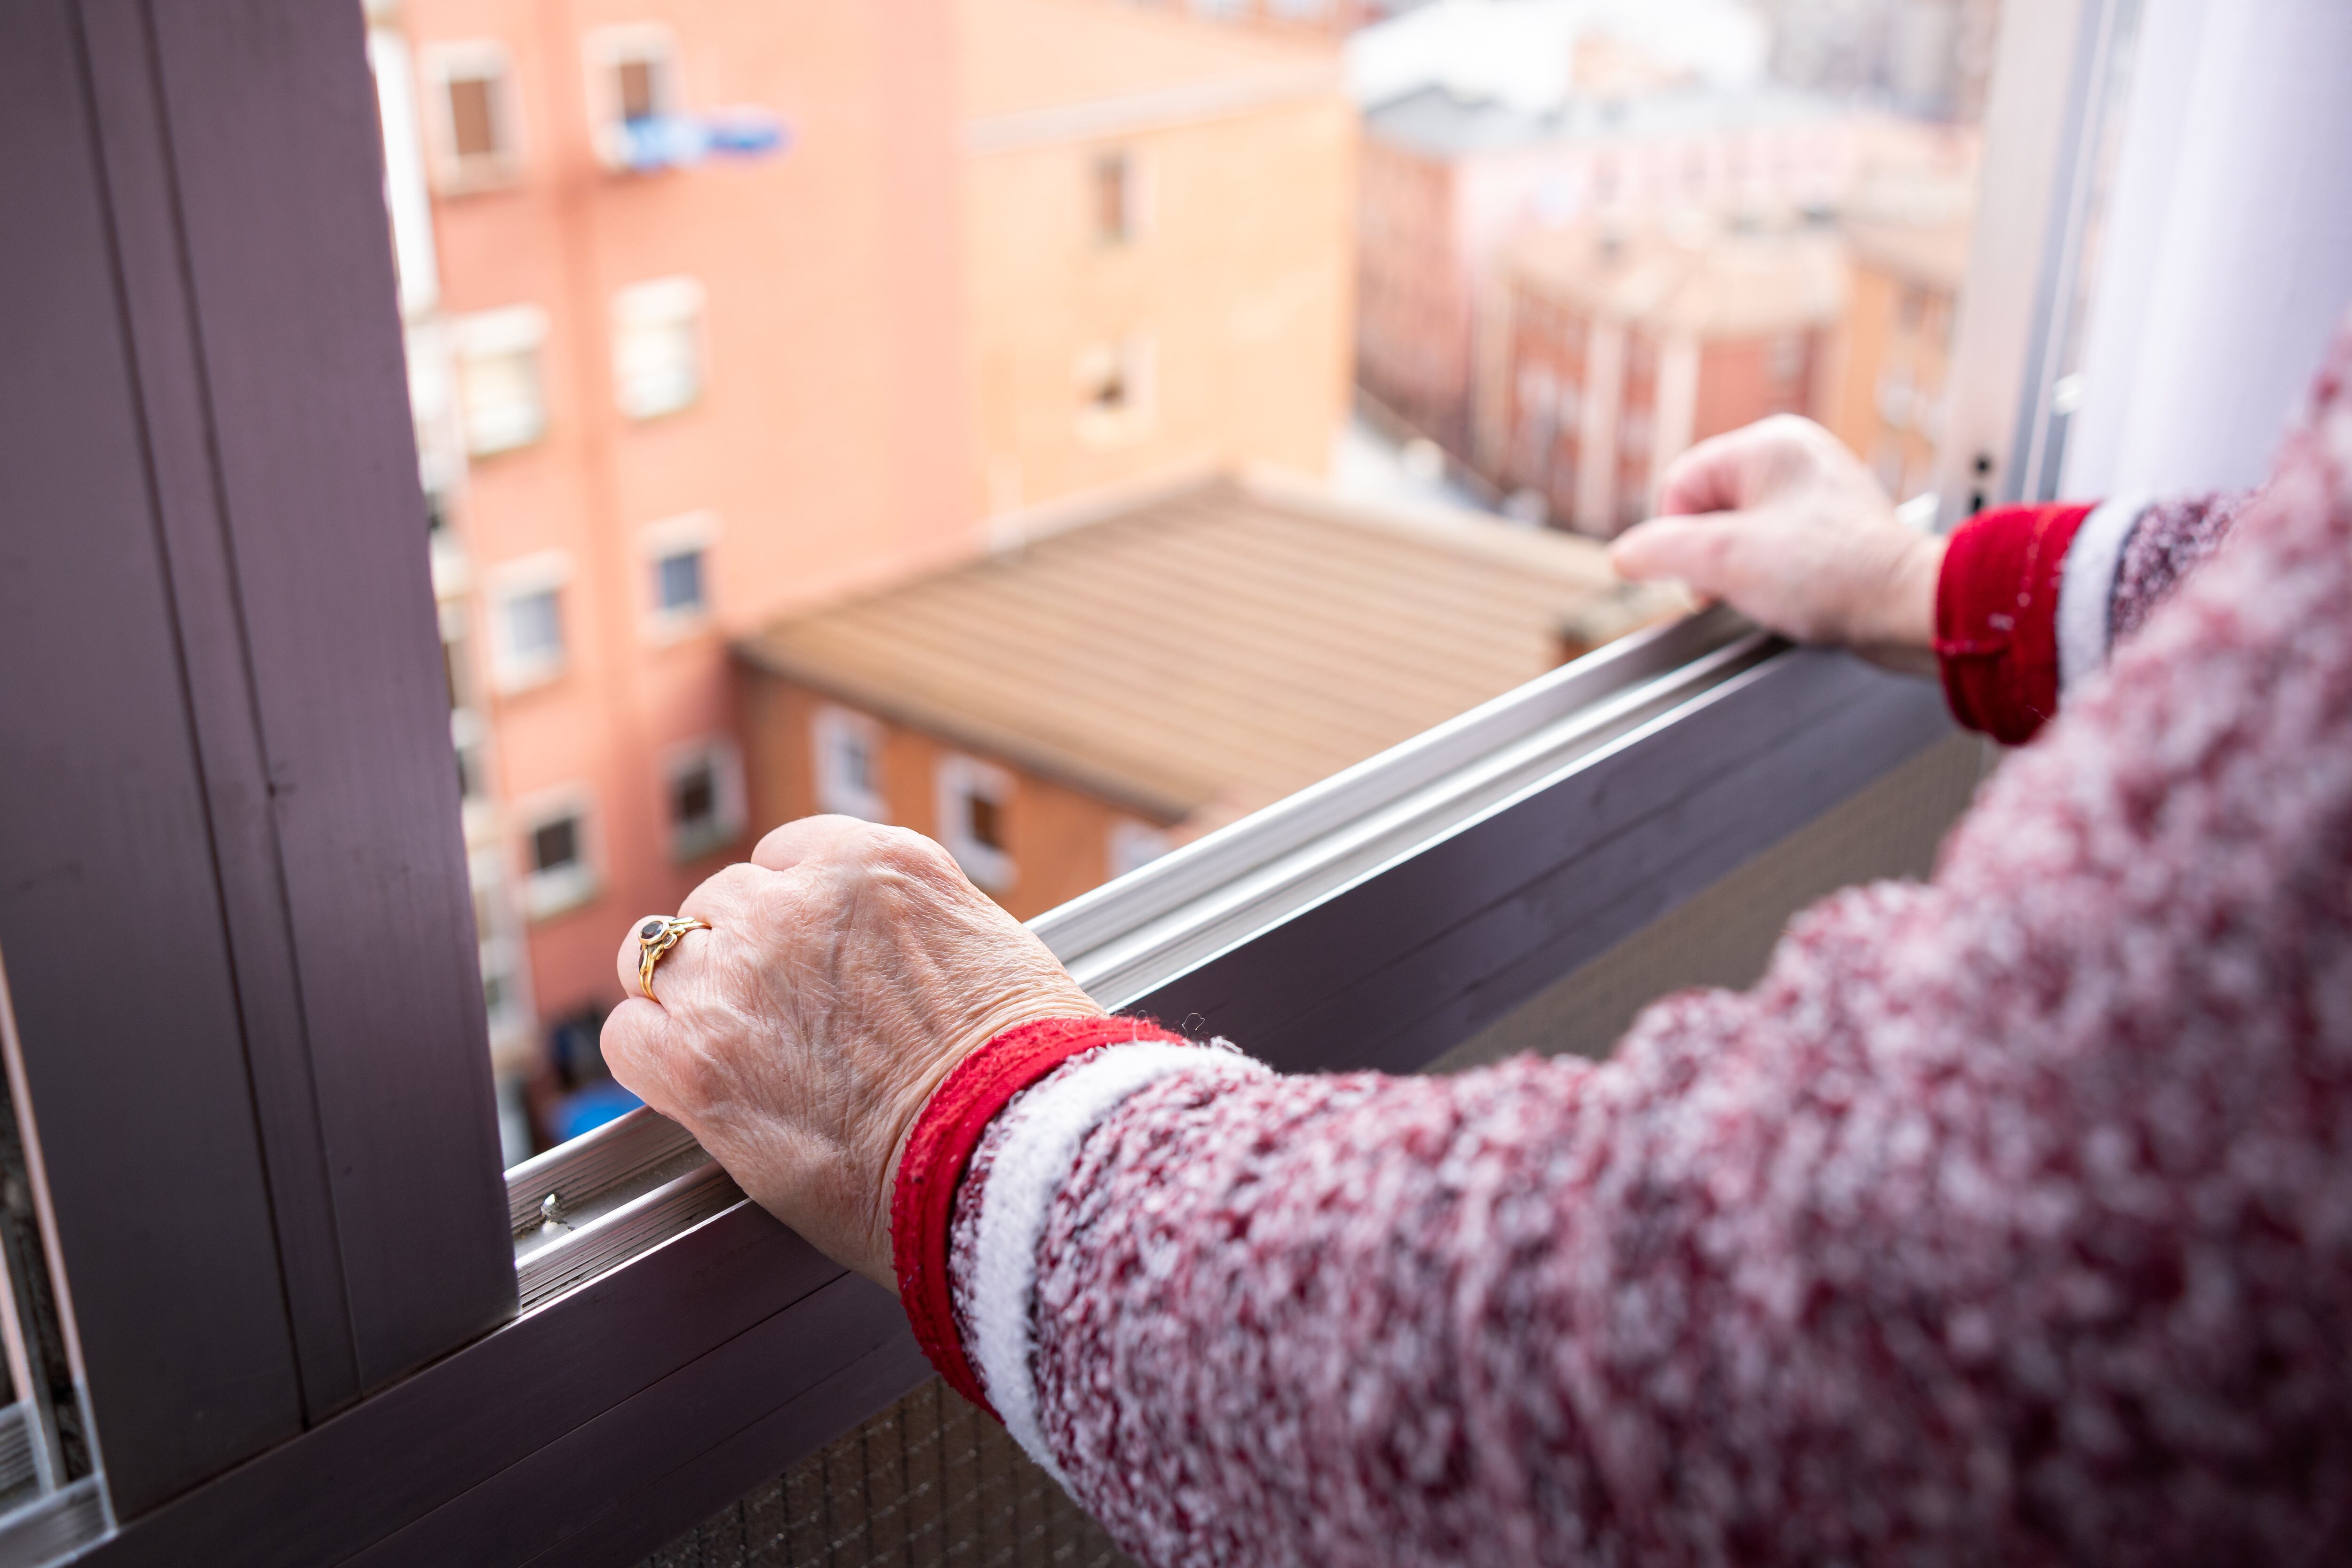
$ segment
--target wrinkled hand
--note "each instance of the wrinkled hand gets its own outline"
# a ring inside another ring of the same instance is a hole
[[[1665,477],[1659,517],[1628,531],[1610,549],[1612,565],[1630,579],[1679,579],[1700,595],[1726,602],[1761,625],[1800,642],[1843,645],[1892,668],[1932,671],[1936,589],[1945,542],[1904,525],[1876,479],[1824,428],[1796,416],[1778,416],[1697,445],[1673,465]]]
[[[656,1110],[686,1126],[754,1200],[835,1259],[895,1289],[887,1215],[898,1152],[929,1095],[957,1062],[1004,1029],[1036,1019],[1100,1015],[1045,945],[973,887],[940,846],[909,831],[830,816],[797,820],[767,835],[748,863],[727,867],[691,893],[678,911],[714,928],[689,932],[659,962],[652,1001],[641,994],[634,924],[618,957],[626,1000],[605,1021],[602,1049],[615,1078]]]

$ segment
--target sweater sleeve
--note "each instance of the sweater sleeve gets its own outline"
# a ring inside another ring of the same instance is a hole
[[[2089,504],[1994,508],[1962,525],[1950,541],[1938,586],[1936,653],[1946,694],[1958,721],[2014,746],[2032,739],[2068,694],[2105,668],[2114,647],[2136,629],[2179,581],[2217,550],[2251,497],[2200,495],[2151,505],[2137,499]]]
[[[1276,1076],[1229,1053],[1160,1039],[1095,1046],[1010,1096],[948,1100],[939,1121],[988,1118],[975,1149],[936,1169],[956,1190],[940,1278],[992,1405],[1145,1564],[2337,1562],[2352,1552],[2342,1479],[2352,1451],[2352,423],[2332,377],[2319,415],[2221,552],[2154,614],[2042,742],[2010,761],[1950,840],[1933,882],[1850,889],[1797,920],[1753,991],[1686,994],[1650,1008],[1606,1064],[1526,1059],[1450,1079]]]

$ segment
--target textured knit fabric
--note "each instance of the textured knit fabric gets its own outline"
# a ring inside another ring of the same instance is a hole
[[[2216,552],[1992,782],[1948,844],[1934,882],[1849,889],[1796,921],[1755,990],[1689,994],[1650,1008],[1606,1064],[1526,1059],[1451,1079],[1170,1077],[1130,1097],[1082,1143],[1036,1249],[1036,1396],[1061,1474],[1126,1548],[1147,1563],[2311,1563],[2352,1562],[2352,495],[2351,353],[2338,347],[2314,419]],[[991,1131],[957,1200],[956,1288],[971,1268],[970,1214],[987,1203]],[[2126,630],[2161,556],[2151,538],[2117,603]]]
[[[2250,493],[2179,498],[2153,505],[2141,518],[2125,547],[2114,585],[2109,619],[2113,640],[2119,641],[2138,630],[2179,582],[2217,552],[2255,497]]]

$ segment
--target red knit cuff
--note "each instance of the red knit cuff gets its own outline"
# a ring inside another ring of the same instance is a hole
[[[1039,1021],[1008,1029],[961,1062],[930,1096],[908,1140],[892,1193],[890,1219],[895,1274],[918,1342],[933,1366],[959,1394],[983,1408],[990,1408],[955,1328],[948,1268],[952,1203],[966,1168],[988,1126],[1013,1097],[1075,1056],[1103,1045],[1144,1040],[1181,1043],[1181,1038],[1142,1018],[1113,1016]]]
[[[2059,662],[2056,619],[2065,557],[2078,530],[2095,509],[2092,505],[2048,505],[1994,508],[1971,520],[1951,535],[1937,587],[1936,653],[1947,698],[1958,721],[2012,746],[2028,741],[2058,708]]]

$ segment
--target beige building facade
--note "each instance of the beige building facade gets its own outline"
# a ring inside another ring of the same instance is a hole
[[[1068,496],[1200,468],[1260,461],[1318,474],[1348,409],[1355,121],[1329,45],[1093,0],[963,0],[963,203],[980,510],[995,517]]]

